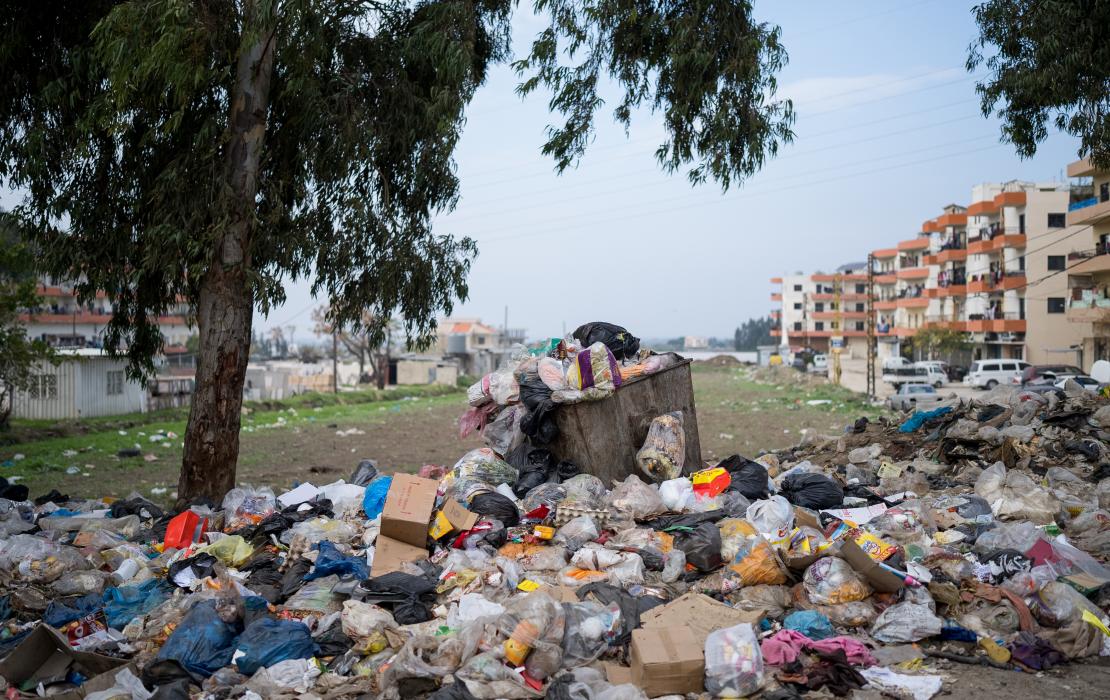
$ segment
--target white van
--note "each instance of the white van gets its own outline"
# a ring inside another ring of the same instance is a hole
[[[926,378],[924,382],[930,384],[939,389],[947,383],[948,377],[944,367],[945,363],[938,361],[922,361],[914,363],[913,367],[924,368],[927,372]]]
[[[813,356],[812,363],[808,368],[808,373],[827,374],[828,368],[828,357],[824,354],[818,354]]]
[[[1024,369],[1030,365],[1026,362],[1020,360],[995,359],[974,361],[964,381],[966,385],[979,388],[992,389],[999,384],[1009,384],[1019,382]]]

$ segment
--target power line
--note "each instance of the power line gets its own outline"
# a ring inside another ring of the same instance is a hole
[[[592,221],[599,224],[658,215],[698,207],[704,207],[725,202],[732,202],[784,191],[812,187],[812,182],[806,182],[801,184],[767,190],[736,197],[722,197],[714,200],[694,202],[686,205],[660,210],[647,211]],[[995,144],[983,148],[967,150],[926,159],[908,162],[886,167],[839,175],[837,179],[844,179],[871,175],[879,173],[941,160],[962,155],[967,155],[1002,147],[1005,144]],[[479,241],[481,244],[511,240],[537,235],[545,235],[552,232],[563,230],[563,226],[552,229],[533,230],[524,233]]]

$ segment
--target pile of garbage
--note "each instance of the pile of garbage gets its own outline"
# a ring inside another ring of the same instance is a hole
[[[1110,653],[1110,570],[1102,564],[1110,552],[1110,401],[1079,390],[1037,395],[1000,389],[974,401],[954,402],[899,422],[861,420],[835,435],[750,459],[735,454],[715,465],[686,465],[686,475],[669,478],[652,468],[608,485],[589,473],[591,465],[560,464],[542,447],[531,446],[523,469],[508,462],[509,451],[486,447],[468,452],[450,469],[428,464],[417,474],[386,474],[367,459],[346,479],[322,486],[305,483],[279,494],[266,487],[234,488],[220,503],[198,502],[172,513],[136,495],[124,500],[76,500],[55,492],[32,501],[16,488],[0,499],[0,672],[7,698],[53,695],[90,700],[170,698],[528,698],[622,700],[706,693],[716,697],[794,698],[815,689],[842,697],[866,686],[896,696],[926,700],[941,691],[955,662],[1033,672]]]

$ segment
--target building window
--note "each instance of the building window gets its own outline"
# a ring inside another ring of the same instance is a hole
[[[1047,300],[1047,313],[1052,314],[1059,314],[1065,312],[1065,298],[1061,297],[1049,297]]]
[[[824,310],[824,304],[821,302],[816,302],[814,307],[816,312],[823,312]]]
[[[1063,213],[1049,213],[1047,216],[1047,224],[1049,228],[1062,228],[1066,226],[1066,215]]]
[[[803,289],[802,285],[798,284],[797,284],[793,286],[793,291],[797,292],[801,292]]]
[[[862,284],[858,284],[855,286],[855,290],[857,294],[862,294],[866,293],[866,289],[867,289],[866,285]]]
[[[856,309],[855,307],[856,312],[865,312],[865,304],[861,302],[860,303],[856,303]]]
[[[37,399],[52,399],[57,398],[57,377],[53,374],[43,374],[32,376],[28,391],[30,398]]]
[[[839,325],[837,321],[832,321],[830,324],[830,329],[833,330],[837,330],[839,329]]]
[[[1025,222],[1025,214],[1019,214],[1019,233],[1023,235],[1026,233]]]
[[[1102,202],[1110,201],[1110,182],[1104,182],[1100,183],[1099,190],[1099,201]]]
[[[107,381],[106,395],[123,395],[124,373],[121,369],[120,371],[109,371],[106,373]]]
[[[475,336],[475,344],[478,345],[485,345],[485,340],[486,340],[485,336],[478,335],[480,336]]]
[[[818,322],[815,322],[815,330],[818,331],[823,331],[824,329],[824,323],[820,321],[816,321]]]
[[[802,323],[800,322],[794,322],[793,326],[793,330],[797,331],[801,331],[802,329]]]
[[[797,302],[793,304],[793,308],[796,310],[801,310],[802,308],[802,303],[798,302]]]
[[[855,330],[858,331],[864,331],[865,329],[865,323],[861,321],[857,321],[855,324]]]
[[[1066,269],[1066,256],[1062,255],[1049,255],[1047,258],[1047,269],[1051,271],[1060,271]]]

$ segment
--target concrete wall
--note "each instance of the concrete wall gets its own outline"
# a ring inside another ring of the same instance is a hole
[[[13,418],[63,420],[141,412],[145,410],[145,390],[140,384],[126,379],[126,361],[103,357],[64,358],[57,366],[41,362],[33,373],[39,378],[38,390],[16,392],[13,402]],[[114,388],[120,390],[108,395],[109,374],[112,374]]]
[[[415,359],[402,359],[397,362],[397,385],[426,385],[430,384],[451,385],[456,384],[458,376],[458,368],[451,364],[445,364],[435,360]]]

